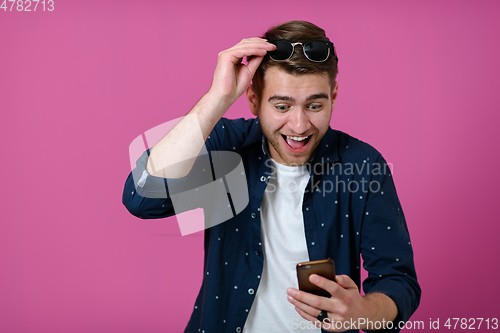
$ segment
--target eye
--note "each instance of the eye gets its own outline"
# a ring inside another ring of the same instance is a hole
[[[312,111],[317,111],[321,110],[322,106],[322,104],[318,103],[314,103],[309,105],[309,109]]]
[[[287,105],[281,104],[277,104],[279,105],[275,105],[275,108],[280,112],[286,112],[289,108],[289,106]]]

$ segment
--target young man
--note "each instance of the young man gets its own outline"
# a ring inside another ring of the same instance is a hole
[[[215,164],[216,151],[238,152],[243,163],[249,195],[248,205],[238,214],[224,223],[212,223],[221,218],[213,198],[202,198],[207,224],[213,227],[205,229],[205,250],[204,281],[185,332],[277,332],[320,331],[342,331],[354,329],[378,329],[398,331],[400,323],[408,320],[418,306],[421,292],[416,279],[411,245],[404,217],[387,164],[380,154],[370,146],[339,131],[332,130],[329,125],[338,90],[336,79],[338,60],[333,46],[322,29],[308,22],[291,21],[270,29],[262,38],[245,39],[231,48],[220,53],[211,88],[183,120],[150,150],[143,154],[125,184],[123,202],[132,214],[145,218],[157,218],[175,215],[172,200],[165,193],[165,178],[170,180],[167,192],[172,194],[172,184],[184,184],[202,169],[198,155],[205,145],[211,156],[210,163]],[[310,281],[331,293],[330,299],[297,290],[295,266],[298,262],[333,258],[338,276],[335,282],[316,275],[310,275]],[[250,109],[258,118],[230,120],[221,117],[245,91]],[[360,296],[360,255],[369,274],[363,285],[366,295]],[[241,62],[245,56],[249,60],[246,65]]]

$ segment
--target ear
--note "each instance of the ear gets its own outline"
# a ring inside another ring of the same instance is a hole
[[[333,86],[332,89],[332,94],[331,92],[332,100],[332,111],[334,107],[338,92],[338,83],[339,82],[335,81]]]
[[[253,115],[258,116],[259,106],[259,101],[252,84],[250,84],[247,89],[246,92],[246,98],[250,109]]]

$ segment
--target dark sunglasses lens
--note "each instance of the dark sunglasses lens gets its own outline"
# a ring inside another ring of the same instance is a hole
[[[293,51],[293,47],[290,42],[282,40],[279,40],[275,41],[271,41],[271,43],[275,44],[277,47],[275,51],[269,52],[270,57],[274,60],[285,60],[289,58],[292,55]]]
[[[328,45],[324,42],[320,41],[311,41],[303,45],[304,51],[308,58],[313,61],[324,61],[328,58],[329,54],[329,49]]]

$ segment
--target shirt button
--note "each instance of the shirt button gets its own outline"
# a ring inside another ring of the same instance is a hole
[[[240,333],[242,331],[241,327],[237,327],[236,330],[236,332]]]
[[[267,178],[265,176],[261,176],[260,180],[261,182],[265,182]]]
[[[260,252],[259,251],[255,251],[255,255],[258,256],[260,256]]]
[[[255,293],[254,289],[250,288],[249,290],[248,288],[248,292],[251,296],[252,295]]]
[[[254,213],[251,214],[252,219],[255,219],[257,215]]]

